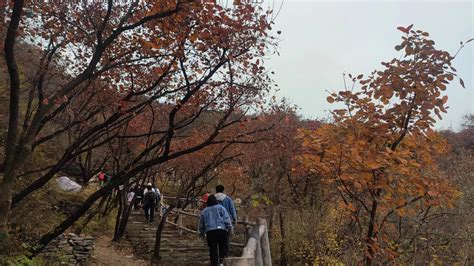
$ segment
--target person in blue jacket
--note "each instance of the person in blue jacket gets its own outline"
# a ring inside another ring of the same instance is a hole
[[[237,221],[237,216],[236,211],[233,200],[232,200],[230,196],[226,195],[224,192],[224,187],[223,185],[219,185],[215,187],[216,192],[215,196],[218,201],[218,203],[222,205],[227,211],[230,216],[233,225],[235,225]]]
[[[206,235],[209,248],[209,253],[212,266],[216,266],[224,261],[222,260],[229,255],[229,234],[233,232],[233,228],[230,217],[225,208],[219,204],[215,196],[216,195],[209,195],[207,202],[207,207],[201,212],[198,229],[200,238]]]

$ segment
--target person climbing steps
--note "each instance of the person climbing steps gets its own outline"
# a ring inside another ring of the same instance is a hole
[[[153,222],[155,209],[159,205],[160,197],[160,191],[156,188],[153,187],[152,183],[148,183],[146,187],[143,192],[143,199],[145,215],[146,220],[150,222]]]
[[[229,256],[229,235],[233,232],[233,228],[230,216],[224,207],[218,203],[215,195],[209,195],[207,202],[207,207],[201,212],[198,229],[200,238],[206,236],[209,249],[209,254],[212,266],[216,266],[223,263],[224,258]]]

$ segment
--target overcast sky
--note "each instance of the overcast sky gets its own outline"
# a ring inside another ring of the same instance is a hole
[[[415,24],[414,29],[421,29],[430,33],[430,37],[436,42],[436,47],[448,51],[453,54],[458,50],[460,42],[474,37],[473,28],[473,18],[474,8],[473,1],[330,1],[308,0],[285,0],[273,30],[282,30],[279,48],[280,56],[274,56],[266,64],[277,73],[273,76],[281,91],[276,94],[280,97],[285,97],[300,107],[300,114],[308,118],[327,117],[331,107],[326,101],[326,90],[337,91],[343,88],[342,73],[367,74],[376,69],[381,69],[381,62],[390,60],[394,57],[399,57],[400,53],[394,50],[394,46],[400,43],[401,33],[395,28]],[[465,83],[466,89],[461,88],[457,79],[448,88],[448,112],[436,127],[458,129],[463,115],[474,112],[473,75],[474,41],[463,49],[455,60],[454,66]],[[279,1],[269,0],[278,7]]]

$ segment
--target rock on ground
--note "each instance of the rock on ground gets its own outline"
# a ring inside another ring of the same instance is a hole
[[[64,176],[57,178],[57,183],[58,185],[62,190],[74,192],[78,192],[82,187],[82,186],[65,176]]]

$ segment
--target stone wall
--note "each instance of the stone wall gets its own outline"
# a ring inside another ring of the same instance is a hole
[[[85,262],[92,256],[95,239],[90,236],[79,236],[71,233],[69,234],[63,234],[59,236],[55,239],[43,250],[41,255],[48,258],[60,261],[64,263],[73,265],[78,264]]]

